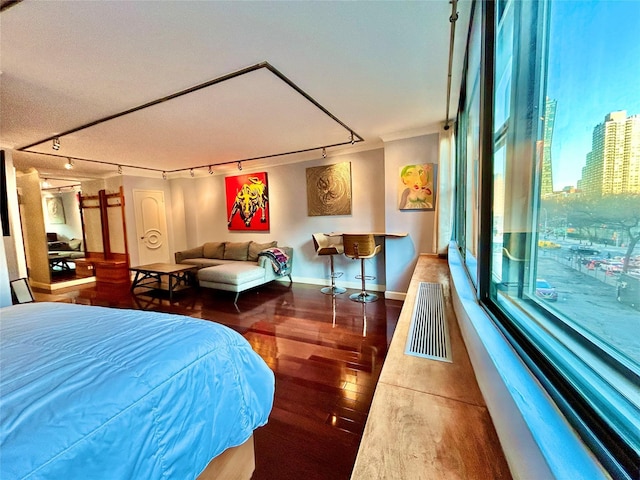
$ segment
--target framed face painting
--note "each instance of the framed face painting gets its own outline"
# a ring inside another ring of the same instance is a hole
[[[227,217],[229,230],[250,231],[269,231],[269,208],[267,172],[262,172],[229,177],[225,177]]]
[[[399,175],[399,210],[435,210],[435,185],[436,165],[431,163],[426,164],[419,164],[407,165],[400,168]]]
[[[46,200],[47,212],[49,223],[54,224],[65,224],[65,214],[62,199],[60,196],[54,196],[52,197],[47,197]]]

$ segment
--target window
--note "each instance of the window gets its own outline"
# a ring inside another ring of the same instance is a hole
[[[549,0],[537,2],[504,1],[475,4],[496,10],[475,19],[469,39],[466,74],[458,122],[458,182],[465,186],[456,206],[457,225],[465,225],[455,233],[469,272],[485,305],[510,338],[577,431],[605,467],[615,478],[634,478],[640,468],[640,184],[640,42],[636,41],[640,2],[594,1],[590,2]],[[479,75],[479,53],[486,44],[492,47],[488,75]],[[490,171],[490,187],[478,181],[478,172]],[[476,154],[487,144],[491,154],[488,158]],[[490,215],[477,207],[485,202],[491,205]],[[495,18],[495,24],[483,27],[479,33],[474,28]],[[490,116],[480,115],[485,105],[492,110]],[[483,95],[483,82],[490,88]]]
[[[462,243],[465,249],[463,257],[471,275],[472,280],[475,284],[477,280],[475,273],[477,262],[479,215],[478,204],[480,137],[480,87],[481,53],[480,49],[481,29],[480,3],[476,3],[471,30],[471,41],[468,49],[466,82],[465,89],[465,111],[464,133],[461,137],[464,142],[464,164],[459,166],[463,179],[462,202],[464,202],[465,215],[459,221]]]

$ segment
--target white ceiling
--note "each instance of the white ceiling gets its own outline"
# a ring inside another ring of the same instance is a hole
[[[258,1],[64,1],[48,2],[25,0],[0,12],[0,147],[15,150],[40,142],[28,149],[49,155],[13,151],[15,167],[36,166],[43,177],[84,178],[116,174],[115,164],[121,164],[126,175],[154,175],[202,166],[195,174],[206,174],[208,165],[260,157],[266,158],[244,163],[249,169],[320,157],[323,145],[345,144],[327,148],[327,154],[380,147],[382,140],[437,130],[445,120],[451,8],[449,1]],[[450,116],[455,115],[471,2],[458,2]],[[286,80],[264,67],[81,130],[77,128],[264,62],[276,68]],[[72,172],[62,169],[67,157],[96,160],[105,164],[75,160]],[[51,150],[51,138],[60,134],[60,151]],[[358,142],[352,146],[349,141],[352,130]],[[126,166],[146,167],[156,170],[137,170]],[[280,155],[305,150],[310,152]]]

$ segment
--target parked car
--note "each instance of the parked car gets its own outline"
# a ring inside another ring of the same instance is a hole
[[[623,264],[622,262],[612,261],[608,260],[610,261],[605,261],[600,264],[600,269],[605,271],[608,272],[612,271],[613,272],[621,272],[623,268]]]
[[[554,249],[558,249],[562,247],[560,244],[551,241],[545,240],[539,240],[538,243],[538,247],[541,248]]]
[[[597,255],[601,252],[600,251],[591,247],[580,245],[572,245],[569,250],[574,254],[580,255],[583,256],[590,256]]]
[[[555,288],[544,279],[536,279],[536,296],[548,301],[553,302],[557,301],[557,292]]]

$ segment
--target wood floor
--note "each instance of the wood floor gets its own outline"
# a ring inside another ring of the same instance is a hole
[[[300,284],[289,285],[273,282],[262,287],[241,294],[236,307],[233,303],[233,293],[203,289],[177,297],[171,305],[166,299],[144,296],[132,296],[127,289],[92,284],[52,294],[35,293],[36,301],[60,301],[125,308],[145,309],[177,313],[225,324],[242,334],[275,372],[276,386],[274,406],[267,425],[255,432],[256,466],[253,480],[317,479],[338,480],[350,477],[377,381],[402,307],[402,302],[383,299],[365,306],[348,300],[348,293],[334,297],[322,294],[319,286]]]

